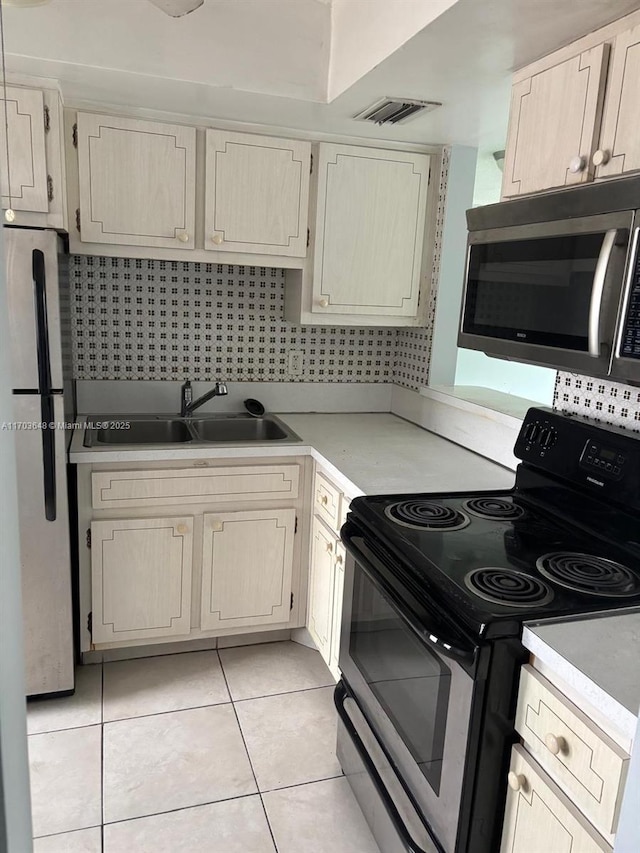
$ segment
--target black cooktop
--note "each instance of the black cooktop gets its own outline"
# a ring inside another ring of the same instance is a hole
[[[498,492],[390,495],[356,498],[351,504],[350,522],[364,531],[370,544],[370,533],[392,557],[398,582],[406,585],[418,599],[425,597],[479,635],[512,634],[525,619],[591,612],[640,604],[640,553],[581,527],[574,519],[565,518],[552,504],[545,508],[536,504],[534,495],[514,491]],[[564,495],[564,501],[574,505],[571,495]]]

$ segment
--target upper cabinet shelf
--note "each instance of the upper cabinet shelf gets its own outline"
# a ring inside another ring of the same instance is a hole
[[[307,248],[307,226],[311,146],[309,142],[213,130],[206,130],[206,145],[205,249],[215,251],[250,252],[274,255],[305,257]]]
[[[192,128],[130,119],[80,113],[77,122],[77,138],[79,171],[81,239],[88,242],[167,248],[178,244],[185,248],[193,248],[195,244],[195,193],[196,131]]]
[[[508,136],[506,147],[502,195],[506,198],[583,183],[595,179],[611,177],[640,169],[640,137],[637,132],[637,106],[640,96],[640,13],[636,12],[593,33],[517,72],[514,78]]]

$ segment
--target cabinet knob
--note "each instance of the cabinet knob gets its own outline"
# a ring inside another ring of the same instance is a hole
[[[322,495],[320,500],[323,505],[326,506],[328,503],[328,496],[326,495]]]
[[[216,244],[216,246],[219,246],[221,242],[222,243],[223,239],[222,234],[214,234],[212,238],[211,237],[211,242]]]
[[[599,149],[593,154],[592,161],[595,166],[599,166],[608,163],[611,158],[611,154],[609,150]]]
[[[547,748],[554,756],[561,752],[565,752],[567,748],[567,744],[565,738],[561,736],[556,736],[551,733],[547,733],[545,736],[544,741]]]
[[[508,775],[508,784],[511,789],[517,791],[521,789],[526,787],[527,783],[526,777],[522,774],[517,774],[513,771],[510,771]]]
[[[586,163],[586,158],[580,155],[577,155],[570,160],[569,167],[569,171],[574,174],[581,172],[585,169]]]
[[[326,548],[327,552],[331,553],[333,550],[333,545],[331,542],[327,542],[326,544]]]
[[[181,523],[176,526],[176,531],[180,534],[186,534],[189,532],[189,528],[187,524],[183,523]]]
[[[189,242],[190,237],[189,236],[188,232],[181,232],[177,234],[177,239],[181,242],[185,243]]]
[[[9,208],[5,210],[5,220],[10,223],[11,223],[15,221],[15,213],[13,209]]]
[[[320,307],[325,308],[329,306],[329,300],[326,298],[321,298],[318,303]]]
[[[342,564],[343,562],[343,556],[340,554],[336,554],[336,563],[338,564]]]

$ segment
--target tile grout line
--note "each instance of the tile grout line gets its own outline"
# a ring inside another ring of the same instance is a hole
[[[220,654],[216,651],[227,690],[232,699],[231,703],[233,711],[238,727],[249,763],[263,811],[272,842],[274,847],[275,853],[279,853],[274,833],[269,820],[268,814],[266,809],[251,757],[233,700]]]

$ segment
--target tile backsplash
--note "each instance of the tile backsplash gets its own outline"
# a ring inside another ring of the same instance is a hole
[[[564,372],[559,372],[556,380],[553,407],[560,411],[578,414],[599,422],[616,426],[640,434],[640,388],[586,376]]]
[[[396,328],[362,328],[297,326],[283,320],[284,292],[284,270],[259,267],[84,256],[70,258],[70,284],[72,301],[74,378],[79,379],[177,379],[242,381],[263,380],[277,381],[382,383],[393,381],[397,339]],[[302,351],[302,372],[294,376],[289,371],[289,350]]]

